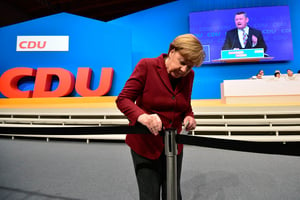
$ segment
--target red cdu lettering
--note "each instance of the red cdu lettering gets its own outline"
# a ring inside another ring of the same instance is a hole
[[[35,48],[42,49],[46,47],[46,43],[48,42],[45,41],[23,41],[19,43],[19,47],[22,49],[33,49]]]
[[[113,76],[113,68],[102,68],[101,73],[100,82],[97,89],[93,90],[90,89],[90,84],[92,72],[93,71],[89,68],[78,68],[77,76],[76,81],[75,88],[77,93],[82,96],[101,96],[107,94],[111,88]]]
[[[34,41],[29,41],[28,44],[27,48],[30,49],[32,49],[36,47],[36,42]]]
[[[73,74],[69,71],[65,69],[61,68],[38,68],[37,72],[36,77],[33,95],[32,97],[60,97],[69,95],[72,91],[74,87],[75,79]],[[51,89],[52,80],[53,76],[57,76],[59,80],[57,88],[53,91],[49,90]]]
[[[3,73],[0,79],[0,90],[4,96],[8,97],[9,98],[28,98],[32,97],[32,92],[31,90],[27,91],[23,91],[19,90],[18,85],[19,82],[22,78],[35,76],[36,72],[36,70],[31,68],[21,67],[17,67],[19,68],[13,68],[8,70]]]
[[[46,41],[40,42],[42,41],[38,41],[37,46],[37,48],[42,49],[46,47]],[[42,44],[41,45],[41,43],[42,43]]]
[[[27,48],[26,43],[27,45],[27,41],[23,41],[19,43],[19,47],[22,49],[26,49]]]
[[[113,74],[113,68],[102,68],[99,84],[97,89],[93,90],[90,89],[90,84],[92,72],[92,69],[88,68],[78,68],[76,84],[74,76],[71,72],[65,69],[61,68],[39,68],[36,70],[31,68],[21,67],[16,67],[8,70],[4,72],[0,78],[0,92],[5,96],[9,98],[13,98],[50,97],[60,97],[69,95],[73,91],[74,87],[79,95],[84,96],[101,96],[107,94],[111,88],[112,84]],[[33,91],[31,90],[23,91],[19,89],[18,85],[21,79],[27,77],[35,77],[34,87]],[[51,86],[53,83],[53,76],[58,77],[58,83],[57,88],[51,91]]]

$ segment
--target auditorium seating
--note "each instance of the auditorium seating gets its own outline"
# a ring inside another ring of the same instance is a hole
[[[194,109],[197,125],[196,129],[190,132],[191,135],[196,136],[215,137],[220,138],[246,140],[261,141],[280,141],[284,142],[291,141],[300,141],[300,114],[299,110],[283,109],[274,110],[273,107],[269,109],[224,109],[220,108],[216,109],[204,109],[200,108]],[[94,126],[117,125],[124,125],[128,124],[128,120],[115,108],[108,108],[80,109],[72,108],[50,109],[1,109],[0,116],[0,126],[5,127],[34,127],[71,126]],[[120,140],[124,140],[125,135],[53,135],[28,135],[27,137],[45,138],[48,142],[51,138],[80,139],[88,141],[99,139]],[[18,137],[25,137],[17,134],[5,135],[13,138]]]

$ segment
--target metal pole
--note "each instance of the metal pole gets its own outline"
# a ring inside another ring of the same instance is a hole
[[[166,175],[167,181],[166,179],[167,187],[167,200],[177,200],[177,195],[178,197],[177,190],[177,144],[175,138],[176,138],[177,130],[175,129],[166,129],[165,132],[165,145],[166,165]]]

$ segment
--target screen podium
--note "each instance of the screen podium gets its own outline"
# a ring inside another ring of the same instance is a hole
[[[272,57],[265,57],[264,49],[262,48],[252,48],[250,49],[240,49],[226,50],[222,50],[221,53],[221,58],[219,59],[213,60],[213,62],[222,62],[226,63],[243,62],[255,62],[272,60],[274,58]]]

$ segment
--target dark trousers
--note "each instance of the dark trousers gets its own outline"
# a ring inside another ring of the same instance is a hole
[[[154,160],[148,159],[135,153],[132,149],[131,152],[133,161],[139,190],[139,194],[140,200],[160,200],[160,193],[162,197],[162,200],[166,200],[167,187],[166,186],[166,157],[163,151],[162,155],[158,159]],[[182,164],[183,153],[179,154],[181,155],[177,155],[177,176],[178,200],[182,199],[181,195],[180,186],[180,178],[181,174]]]

